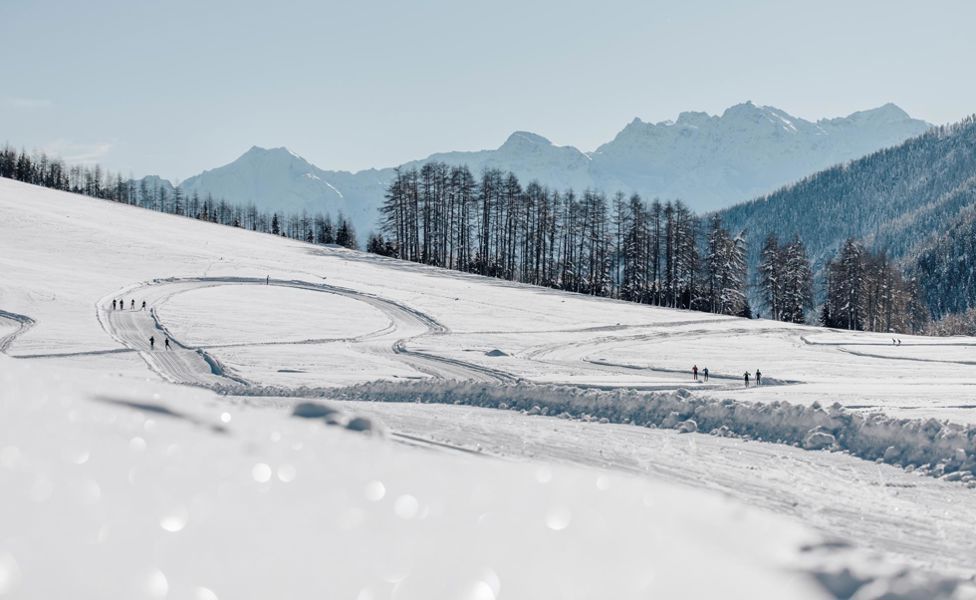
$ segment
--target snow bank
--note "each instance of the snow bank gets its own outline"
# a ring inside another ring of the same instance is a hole
[[[82,370],[53,369],[0,357],[0,598],[97,598],[295,598],[431,600],[447,599],[634,598],[821,599],[823,594],[801,548],[818,542],[821,536],[786,518],[746,508],[722,495],[646,479],[568,466],[485,459],[351,433],[321,422],[334,414],[324,406],[304,406],[301,419],[280,410],[237,404],[203,390]]]
[[[674,428],[682,432],[698,431],[800,446],[810,449],[837,449],[868,460],[879,460],[951,480],[960,480],[976,488],[976,426],[966,426],[932,419],[920,420],[892,418],[881,414],[861,414],[845,410],[838,404],[825,408],[819,404],[803,406],[785,402],[753,403],[735,400],[699,399],[683,388],[673,392],[645,392],[633,390],[600,390],[548,385],[493,385],[464,382],[417,381],[413,382],[377,382],[324,392],[331,397],[354,400],[459,404],[524,411],[525,413],[654,427]]]

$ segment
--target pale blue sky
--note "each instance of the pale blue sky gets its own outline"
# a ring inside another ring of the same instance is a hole
[[[515,129],[532,130],[557,142],[590,150],[609,139],[635,116],[648,121],[671,119],[684,110],[718,111],[745,100],[776,106],[803,118],[833,117],[893,101],[914,116],[942,124],[976,112],[976,81],[970,73],[976,52],[976,1],[943,0],[924,3],[891,0],[743,1],[570,0],[465,2],[458,0],[375,1],[75,0],[0,0],[0,38],[5,58],[0,75],[0,139],[20,147],[46,149],[75,160],[95,160],[127,174],[182,178],[232,160],[252,145],[286,146],[327,170],[393,165],[438,151],[496,147]]]

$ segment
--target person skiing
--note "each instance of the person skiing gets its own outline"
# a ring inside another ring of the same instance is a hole
[[[113,305],[112,303],[113,310],[116,310],[117,306],[117,302],[114,298],[113,300]]]
[[[270,283],[270,275],[267,275],[266,278],[266,285],[269,285]]]
[[[146,308],[146,302],[144,299],[141,306],[142,310],[145,310]]]
[[[131,310],[135,310],[135,301],[133,298],[131,301],[130,308]]]
[[[697,365],[694,365],[692,369],[693,376],[693,380],[698,382],[698,369]]]
[[[149,341],[151,350],[154,349],[154,345],[155,339],[154,341],[154,336],[150,336]]]
[[[703,379],[704,382],[708,382],[709,376],[709,370],[706,366],[702,369]]]
[[[756,386],[760,386],[761,384],[761,373],[759,369],[758,368],[755,374],[755,382]]]
[[[745,387],[749,387],[750,378],[750,374],[747,370],[744,374],[744,379]]]
[[[165,339],[165,349],[169,350],[170,348],[170,341],[168,337],[166,338]]]
[[[124,304],[124,299],[119,299],[119,308],[120,310],[124,310],[125,302]]]

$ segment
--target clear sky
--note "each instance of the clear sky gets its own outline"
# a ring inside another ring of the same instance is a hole
[[[834,117],[893,101],[914,116],[939,124],[976,112],[976,79],[971,75],[976,51],[976,1],[820,0],[661,1],[643,0],[394,0],[322,1],[280,0],[0,0],[0,143],[49,151],[75,161],[97,160],[111,169],[139,176],[150,173],[181,179],[232,160],[252,146],[286,146],[324,169],[354,169],[394,165],[439,151],[496,147],[517,128],[589,151],[611,138],[635,116],[647,121],[669,120],[685,109],[716,113],[747,99],[807,118]]]

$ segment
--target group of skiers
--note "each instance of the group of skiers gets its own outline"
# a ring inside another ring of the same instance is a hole
[[[112,304],[112,310],[125,310],[125,299],[113,299]],[[171,349],[170,339],[167,336],[164,340],[164,347],[167,351]],[[151,350],[153,350],[155,346],[155,336],[150,336],[148,341]],[[134,299],[130,299],[130,310],[136,310],[136,303]],[[141,310],[146,310],[146,302],[144,299],[141,304]]]
[[[112,306],[112,310],[125,310],[125,299],[113,299]],[[130,310],[136,310],[135,300],[131,298],[130,305]],[[143,299],[141,306],[141,310],[146,310],[146,303]]]
[[[705,367],[699,370],[697,364],[692,367],[693,380],[697,382],[699,379],[699,373],[701,373],[703,382],[708,382],[709,378],[709,369]],[[761,385],[762,375],[761,371],[758,368],[755,373],[755,386]],[[743,373],[745,387],[749,387],[750,383],[751,373],[747,371]]]

